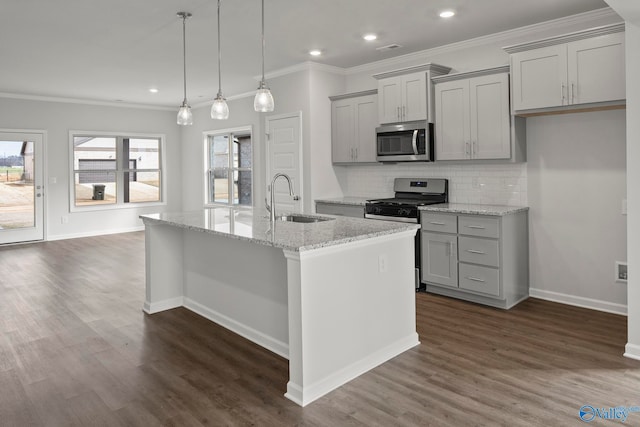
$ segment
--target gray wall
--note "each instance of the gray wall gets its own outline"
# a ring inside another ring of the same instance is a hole
[[[0,128],[9,129],[44,130],[48,133],[45,145],[45,238],[50,240],[62,238],[102,234],[131,230],[143,226],[138,216],[143,213],[157,212],[165,209],[180,210],[181,204],[181,154],[182,150],[179,133],[174,112],[158,110],[31,100],[0,98]],[[166,165],[165,174],[168,205],[142,208],[133,208],[83,212],[69,212],[69,187],[70,173],[69,152],[69,130],[121,132],[165,134]],[[61,216],[68,216],[68,223],[62,225]],[[56,184],[49,184],[51,176],[56,178]]]
[[[533,295],[551,299],[572,297],[575,304],[598,307],[602,309],[623,312],[626,304],[626,285],[615,281],[614,271],[615,261],[626,261],[626,217],[622,215],[621,204],[626,197],[626,163],[625,110],[614,110],[527,118],[528,193],[530,210],[530,276]]]

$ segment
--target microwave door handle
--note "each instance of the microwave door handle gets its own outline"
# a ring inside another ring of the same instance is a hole
[[[418,152],[417,142],[418,132],[420,132],[416,129],[415,131],[414,129],[412,140],[412,147],[415,155],[416,155],[420,154]]]

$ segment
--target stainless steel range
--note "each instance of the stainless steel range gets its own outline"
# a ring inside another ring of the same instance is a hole
[[[419,223],[420,217],[419,207],[423,206],[448,202],[448,180],[440,178],[395,178],[394,183],[395,197],[391,198],[366,200],[365,209],[365,218],[393,221]],[[420,232],[416,234],[415,247],[416,289],[420,288],[420,271],[421,255]]]

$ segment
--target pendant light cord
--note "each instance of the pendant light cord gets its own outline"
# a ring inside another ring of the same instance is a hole
[[[217,5],[217,14],[218,36],[218,70],[219,90],[217,96],[222,98],[221,85],[221,55],[220,24],[220,0],[218,0]]]
[[[186,24],[187,14],[185,13],[184,12],[182,16],[183,20],[183,74],[184,80],[183,78],[184,92],[184,99],[183,104],[187,104],[187,92],[186,83],[187,79],[186,72]]]
[[[262,53],[262,79],[261,86],[264,86],[265,82],[265,41],[264,30],[265,26],[264,24],[265,20],[264,15],[264,0],[262,0]]]

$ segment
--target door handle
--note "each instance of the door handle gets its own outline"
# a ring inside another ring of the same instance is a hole
[[[486,228],[482,226],[468,225],[467,228],[474,229],[478,229],[483,230]]]
[[[405,106],[403,104],[402,109],[402,119],[404,120],[406,116],[405,110]]]
[[[418,135],[418,131],[417,129],[413,131],[412,141],[412,145],[413,151],[415,155],[418,155],[417,139]]]
[[[571,95],[570,93],[571,104],[574,104],[575,102],[575,91],[574,84],[572,81],[571,86]]]
[[[469,249],[468,248],[467,252],[475,254],[485,254],[485,252],[477,250]]]
[[[477,143],[478,142],[474,141],[472,143],[472,150],[474,157],[477,153]]]
[[[465,277],[469,280],[473,281],[478,282],[484,283],[485,281],[485,280],[471,276],[469,276]]]
[[[446,223],[440,222],[431,221],[428,223],[435,225],[444,226],[445,224]]]
[[[401,116],[400,111],[400,106],[398,106],[397,109],[397,118],[399,121]]]
[[[565,86],[563,82],[561,85],[561,105],[564,105],[565,101],[565,96],[564,94]]]
[[[469,142],[465,142],[465,155],[470,156],[470,144]]]

